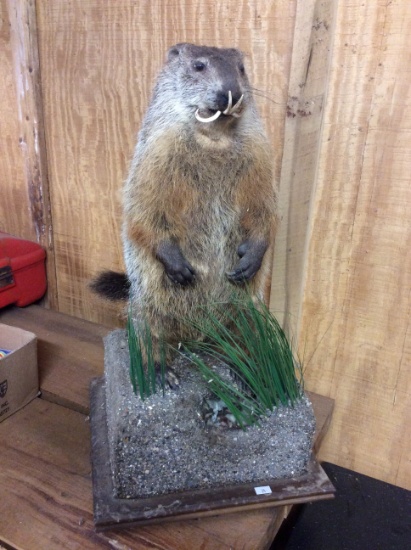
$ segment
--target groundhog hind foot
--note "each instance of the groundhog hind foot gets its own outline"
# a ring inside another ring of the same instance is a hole
[[[173,390],[178,390],[180,386],[180,380],[178,376],[172,368],[168,367],[163,372],[160,366],[156,364],[156,383],[159,387],[163,387],[163,381],[164,383],[164,388],[167,387]]]

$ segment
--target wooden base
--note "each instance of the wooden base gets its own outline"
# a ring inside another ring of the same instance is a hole
[[[251,483],[227,487],[199,490],[192,490],[159,496],[131,499],[116,498],[111,471],[109,453],[104,386],[104,377],[92,381],[90,388],[92,453],[93,495],[94,499],[94,518],[96,529],[100,530],[191,518],[197,518],[213,515],[267,507],[279,506],[323,499],[332,498],[335,490],[325,473],[312,456],[310,461],[307,474],[297,478],[263,480],[257,484]],[[256,495],[255,485],[270,486],[272,494]]]

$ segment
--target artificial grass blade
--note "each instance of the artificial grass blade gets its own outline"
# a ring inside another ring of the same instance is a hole
[[[130,368],[129,370],[131,383],[135,394],[139,393],[141,399],[143,400],[157,392],[159,385],[164,393],[165,383],[166,353],[166,344],[161,336],[158,341],[160,360],[159,365],[156,364],[152,333],[149,324],[144,320],[138,324],[138,329],[137,331],[132,318],[131,312],[129,312],[127,323],[127,330],[130,361]],[[160,369],[160,380],[158,383],[157,370],[158,365]]]

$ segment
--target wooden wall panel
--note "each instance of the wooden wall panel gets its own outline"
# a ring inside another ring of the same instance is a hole
[[[300,346],[305,352],[308,389],[336,398],[336,407],[331,430],[321,451],[321,458],[406,488],[411,489],[411,336],[410,325],[411,303],[411,110],[411,51],[409,45],[411,26],[411,12],[406,1],[356,3],[340,0],[329,94],[326,111],[305,275]]]
[[[19,145],[19,121],[17,115],[18,110],[16,82],[14,76],[13,51],[11,40],[11,32],[6,0],[0,0],[0,95],[2,99],[0,133],[0,153],[1,157],[0,168],[1,195],[0,206],[0,231],[7,231],[13,234],[20,234],[26,238],[35,238],[35,234],[28,214],[30,209],[23,163]],[[20,203],[20,209],[11,209],[10,205]]]
[[[279,202],[281,221],[275,242],[270,307],[292,340],[298,339],[300,325],[305,263],[307,259],[308,230],[313,202],[315,198],[315,187],[322,136],[324,113],[328,89],[329,68],[332,58],[331,54],[334,35],[335,16],[337,0],[307,0],[298,3],[297,8],[287,106],[285,113],[286,120],[285,127],[284,150],[281,168]]]
[[[46,304],[54,308],[58,307],[56,285],[50,203],[49,199],[48,170],[45,143],[41,88],[40,83],[35,4],[34,0],[1,0],[0,9],[0,49],[2,57],[0,67],[0,75],[2,91],[2,118],[0,128],[0,175],[2,187],[0,206],[0,229],[12,234],[39,242],[47,250],[47,270],[48,288]]]
[[[249,67],[254,85],[262,91],[258,100],[273,143],[273,149],[279,168],[282,152],[284,121],[295,14],[295,0],[281,0],[273,3],[260,0],[235,2],[231,0],[216,2],[208,0],[169,2],[162,1],[120,2],[45,0],[37,4],[49,168],[60,311],[108,324],[116,324],[119,310],[93,297],[87,288],[87,281],[102,268],[122,269],[120,190],[133,149],[136,133],[150,98],[153,82],[163,62],[167,48],[176,42],[187,41],[223,46],[238,46],[249,54]]]
[[[0,133],[0,187],[1,191],[0,208],[0,230],[32,240],[36,240],[36,232],[31,219],[29,194],[26,182],[26,176],[24,159],[22,151],[21,132],[21,125],[22,115],[20,107],[18,86],[14,62],[13,43],[13,34],[7,0],[0,0],[0,86],[1,108]]]

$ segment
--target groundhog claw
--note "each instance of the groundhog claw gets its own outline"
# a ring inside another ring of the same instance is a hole
[[[186,286],[194,283],[195,275],[194,270],[188,262],[184,261],[184,263],[180,265],[164,265],[165,271],[168,277],[173,283],[183,285],[181,286]]]
[[[238,283],[245,282],[253,278],[259,269],[261,264],[256,266],[252,265],[248,265],[244,267],[239,267],[230,272],[227,272],[226,275],[231,282]]]
[[[181,286],[186,286],[193,283],[195,278],[195,274],[193,270],[188,267],[184,267],[179,271],[172,270],[171,272],[166,269],[166,273],[169,278],[173,283],[183,285]]]

